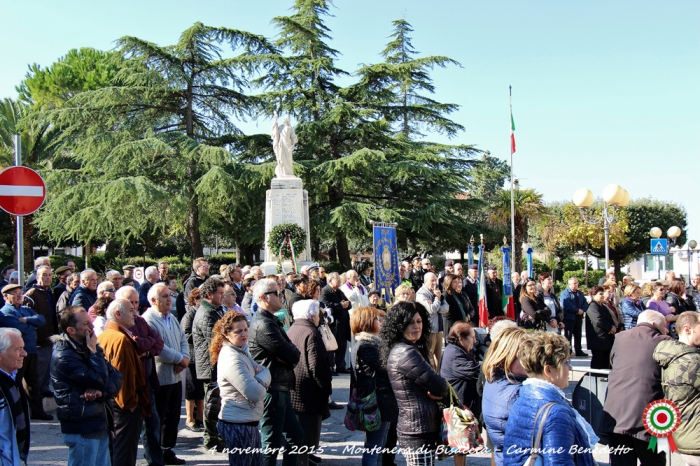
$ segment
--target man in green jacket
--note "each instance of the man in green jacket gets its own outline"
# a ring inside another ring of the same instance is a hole
[[[700,314],[693,312],[683,312],[676,322],[676,327],[679,337],[679,341],[663,341],[658,344],[653,354],[653,358],[662,367],[662,384],[666,398],[674,402],[681,412],[681,421],[677,430],[672,434],[678,449],[687,465],[695,466],[700,465],[700,422],[695,414],[700,411],[700,380],[698,376],[700,368]]]

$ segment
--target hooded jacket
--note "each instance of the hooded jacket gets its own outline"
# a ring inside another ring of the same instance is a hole
[[[680,453],[690,455],[700,456],[700,424],[697,419],[700,414],[700,379],[698,375],[700,371],[700,349],[677,341],[663,341],[657,345],[652,358],[662,367],[662,385],[666,398],[672,400],[680,410],[681,420],[679,427],[672,435]]]
[[[271,380],[269,370],[263,366],[261,373],[255,374],[255,368],[259,365],[252,358],[246,348],[237,347],[228,343],[224,343],[221,349],[217,364],[217,379],[220,392],[222,407],[219,414],[219,418],[227,422],[238,423],[258,422],[263,416],[264,407],[263,400]]]

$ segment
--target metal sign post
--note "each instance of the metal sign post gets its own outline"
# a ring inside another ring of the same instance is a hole
[[[24,253],[23,246],[24,248],[23,233],[23,216],[17,214],[16,218],[17,236],[16,242],[17,246],[17,263],[18,281],[19,285],[24,286]],[[21,153],[21,138],[18,134],[14,135],[15,159],[15,166],[22,166]]]

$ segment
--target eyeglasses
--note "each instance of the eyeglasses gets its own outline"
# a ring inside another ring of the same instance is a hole
[[[104,292],[113,293],[116,291],[114,288],[110,288],[112,289],[105,289],[103,290]]]
[[[275,291],[271,291],[263,294],[266,295],[274,294],[281,298],[283,295],[284,291],[282,290],[279,290]]]
[[[231,296],[235,294],[234,292],[227,292],[229,293],[224,293],[224,296]]]

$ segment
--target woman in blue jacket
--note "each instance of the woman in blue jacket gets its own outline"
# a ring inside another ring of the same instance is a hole
[[[482,368],[486,381],[483,391],[482,408],[484,423],[489,439],[493,443],[494,461],[497,466],[503,466],[503,451],[505,428],[511,408],[517,399],[523,382],[527,376],[517,358],[517,352],[527,333],[523,328],[515,327],[510,327],[502,330],[494,337],[484,360]]]
[[[542,438],[537,450],[545,466],[559,465],[596,466],[592,453],[598,440],[592,428],[569,404],[562,389],[569,385],[570,359],[570,346],[564,337],[548,332],[536,332],[529,335],[522,344],[518,352],[518,359],[528,375],[520,391],[520,395],[514,404],[507,422],[504,444],[504,466],[522,466],[531,454],[533,442],[540,425],[542,425]],[[541,410],[551,404],[546,418]]]
[[[646,308],[640,299],[641,295],[641,289],[638,285],[632,284],[626,286],[624,290],[624,297],[621,303],[621,309],[624,326],[626,330],[633,328],[637,325],[637,318]]]

